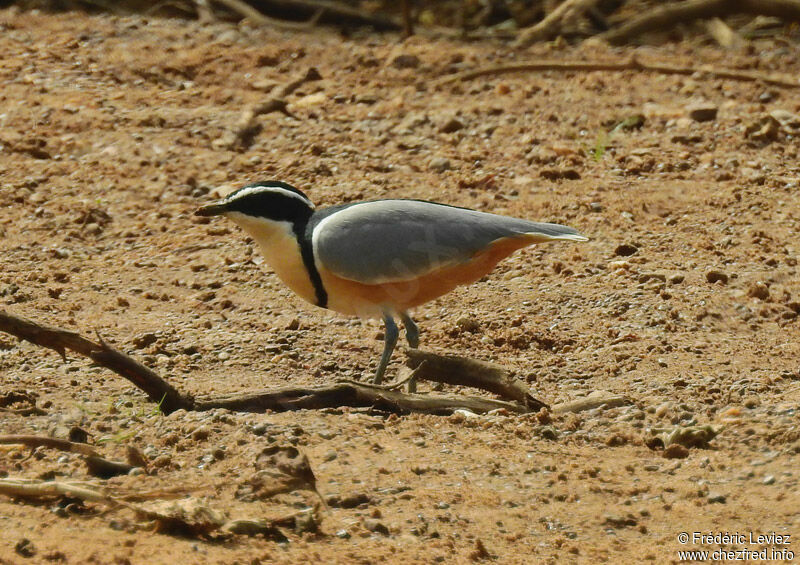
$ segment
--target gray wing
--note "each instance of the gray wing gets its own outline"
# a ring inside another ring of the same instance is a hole
[[[312,230],[312,241],[315,257],[325,269],[340,277],[367,284],[373,284],[411,280],[443,267],[465,262],[496,240],[511,237],[525,237],[534,242],[560,239],[582,241],[587,239],[575,230],[559,224],[541,223],[427,202],[408,200],[385,200],[357,204],[338,211],[325,218]]]

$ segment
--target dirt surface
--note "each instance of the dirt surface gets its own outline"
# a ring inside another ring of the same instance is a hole
[[[419,198],[574,226],[592,238],[588,243],[539,246],[513,255],[488,277],[417,310],[423,347],[464,354],[510,366],[551,405],[603,390],[626,395],[630,405],[566,415],[390,416],[355,410],[258,414],[178,412],[165,417],[124,379],[71,354],[65,363],[55,354],[0,333],[0,395],[28,391],[45,414],[0,413],[1,432],[63,436],[77,425],[106,456],[124,460],[127,445],[139,447],[150,462],[150,473],[111,478],[107,486],[139,492],[178,488],[234,518],[276,517],[314,504],[314,495],[298,491],[263,501],[247,495],[259,453],[270,444],[294,444],[309,457],[322,494],[333,502],[317,533],[285,530],[288,542],[245,536],[194,538],[157,533],[131,513],[53,500],[39,503],[0,497],[0,563],[194,563],[671,562],[681,549],[716,549],[718,544],[679,544],[679,532],[791,534],[788,546],[748,541],[725,546],[755,550],[768,546],[800,553],[800,432],[798,428],[800,288],[797,263],[800,201],[797,124],[769,121],[775,109],[800,114],[800,91],[749,82],[640,73],[542,73],[486,77],[441,87],[433,83],[445,74],[523,57],[497,45],[316,31],[308,34],[180,21],[0,12],[0,304],[10,313],[109,339],[190,393],[241,391],[290,384],[320,384],[370,376],[382,345],[380,323],[343,318],[301,302],[269,272],[249,239],[222,218],[203,223],[192,215],[215,191],[271,177],[295,184],[321,205],[384,197]],[[795,43],[764,39],[734,51],[686,43],[638,49],[639,56],[674,64],[705,64],[798,75],[800,51]],[[0,445],[0,476],[93,480],[78,455]],[[292,116],[265,114],[249,148],[224,144],[246,107],[267,100],[272,84],[284,85],[312,67],[323,76],[287,97]],[[651,429],[710,424],[723,429],[705,448],[650,449]],[[567,59],[618,59],[633,51],[560,47],[555,43],[524,56]],[[640,113],[641,127],[609,128]],[[389,377],[400,372],[404,355],[397,352]],[[693,114],[695,104],[711,105],[718,111]]]

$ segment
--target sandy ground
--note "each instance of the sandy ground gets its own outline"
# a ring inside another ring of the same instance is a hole
[[[224,412],[158,414],[144,396],[117,376],[71,354],[65,364],[53,353],[0,334],[0,393],[32,392],[45,415],[0,414],[2,432],[61,436],[79,425],[105,455],[124,460],[126,446],[137,446],[151,462],[151,474],[110,478],[107,486],[139,492],[178,487],[234,518],[277,516],[313,505],[314,496],[302,491],[260,501],[244,495],[260,452],[270,444],[295,444],[309,457],[322,494],[335,502],[316,533],[285,530],[288,542],[240,535],[197,539],[157,533],[131,513],[53,500],[37,503],[0,497],[0,563],[423,563],[485,561],[508,563],[677,562],[679,549],[718,549],[718,543],[681,545],[680,532],[791,535],[784,545],[749,539],[725,547],[800,552],[799,332],[798,234],[799,212],[798,124],[770,122],[770,112],[800,113],[800,90],[720,79],[639,73],[533,73],[497,76],[437,87],[437,78],[456,71],[523,58],[502,46],[319,31],[303,34],[225,25],[70,14],[54,16],[3,11],[0,22],[0,304],[11,313],[93,335],[95,330],[191,393],[231,392],[291,384],[320,384],[369,376],[382,346],[380,324],[344,318],[302,303],[269,272],[249,239],[223,219],[200,223],[191,213],[217,189],[273,177],[299,186],[321,205],[384,197],[420,198],[573,226],[592,237],[588,243],[540,246],[516,253],[487,278],[418,309],[423,346],[503,363],[529,382],[541,399],[554,404],[602,391],[624,394],[629,405],[561,416],[390,416],[355,410],[246,414]],[[796,42],[759,40],[735,52],[689,42],[638,49],[639,57],[675,64],[706,64],[798,76],[800,53]],[[0,445],[0,476],[91,480],[77,455]],[[323,77],[288,96],[291,117],[275,112],[258,119],[263,128],[245,149],[223,144],[245,109],[312,67]],[[710,424],[722,430],[707,448],[665,452],[648,447],[651,429]],[[622,59],[631,49],[540,47],[523,57]],[[697,103],[717,109],[705,122],[690,117]],[[645,118],[640,128],[610,128],[636,114]],[[401,351],[389,371],[401,371]]]

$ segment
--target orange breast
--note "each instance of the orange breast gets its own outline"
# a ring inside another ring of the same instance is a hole
[[[458,286],[472,283],[492,271],[498,262],[517,250],[535,243],[531,238],[504,238],[494,242],[467,262],[433,271],[418,278],[406,281],[375,284],[365,284],[339,277],[321,266],[317,266],[328,296],[328,308],[349,315],[355,315],[366,318],[380,317],[385,310],[402,312],[430,301],[449,292]]]

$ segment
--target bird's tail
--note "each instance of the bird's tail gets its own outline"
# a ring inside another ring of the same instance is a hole
[[[531,222],[530,228],[523,233],[534,242],[542,242],[555,240],[588,241],[589,238],[585,236],[573,228],[559,224]]]

